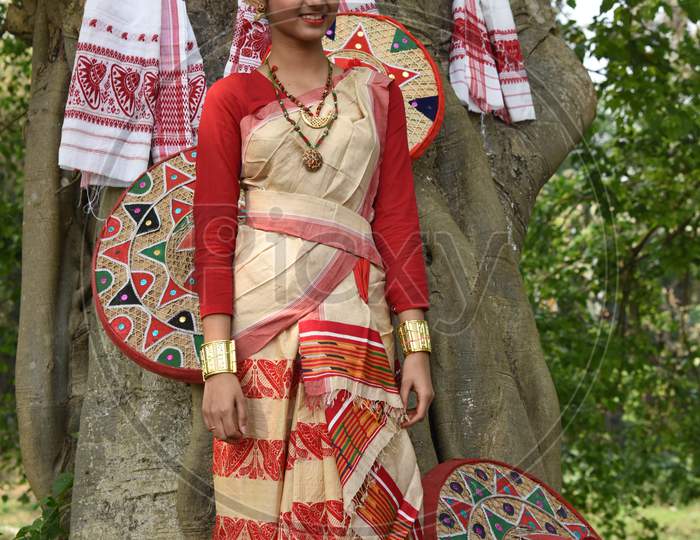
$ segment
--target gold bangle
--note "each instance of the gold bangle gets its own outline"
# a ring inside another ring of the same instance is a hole
[[[427,320],[421,319],[414,320],[406,320],[399,324],[398,329],[398,334],[400,342],[404,355],[414,352],[431,352],[431,344]]]
[[[202,374],[204,382],[210,376],[219,373],[236,373],[237,371],[235,348],[235,341],[223,339],[221,340],[213,340],[205,343],[201,346],[200,351]]]

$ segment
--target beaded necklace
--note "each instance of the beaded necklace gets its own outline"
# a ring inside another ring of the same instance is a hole
[[[294,127],[295,131],[301,136],[307,146],[302,158],[303,163],[307,170],[313,172],[319,170],[323,163],[323,159],[318,148],[328,134],[334,122],[338,116],[338,104],[337,95],[332,85],[332,65],[328,58],[328,75],[323,95],[319,103],[315,114],[305,105],[287,91],[274,73],[277,69],[276,65],[271,66],[267,57],[265,63],[273,79],[276,96],[285,117]],[[323,133],[316,143],[312,143],[301,130],[299,123],[291,119],[282,99],[280,91],[301,109],[301,117],[307,125],[315,129],[325,128]],[[330,90],[334,99],[334,111],[333,115],[320,116],[320,111]]]

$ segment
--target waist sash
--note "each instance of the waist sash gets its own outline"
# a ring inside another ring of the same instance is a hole
[[[364,258],[383,268],[382,259],[373,240],[371,225],[362,215],[342,205],[330,200],[306,194],[277,192],[268,190],[254,189],[245,191],[245,201],[244,222],[253,228],[296,236],[311,241],[335,247]]]
[[[249,188],[244,194],[246,207],[240,211],[241,223],[248,227],[298,238],[313,244],[302,257],[286,265],[276,273],[270,260],[261,261],[258,269],[255,262],[242,262],[238,274],[234,265],[234,277],[247,285],[240,287],[234,282],[234,297],[232,338],[236,341],[237,357],[246,358],[260,350],[281,331],[290,326],[317,307],[359,265],[373,263],[384,271],[383,262],[374,242],[370,222],[359,213],[338,203],[311,195]],[[245,252],[253,238],[239,229],[239,248]],[[253,297],[248,293],[251,284],[258,289]],[[278,291],[289,298],[278,299]]]

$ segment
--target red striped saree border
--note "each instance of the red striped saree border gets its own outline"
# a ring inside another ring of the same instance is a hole
[[[299,334],[299,354],[301,358],[301,374],[309,406],[313,406],[319,396],[326,396],[327,401],[331,399],[330,391],[345,389],[351,394],[371,400],[385,401],[389,406],[401,409],[403,405],[399,392],[396,376],[397,363],[392,368],[379,332],[369,327],[336,321],[307,318],[298,322]]]
[[[380,335],[375,328],[329,320],[306,318],[299,322],[299,350],[306,405],[311,408],[321,406],[325,409],[326,423],[338,470],[346,513],[361,519],[363,531],[367,526],[372,533],[357,533],[361,536],[400,539],[408,538],[418,519],[419,508],[406,499],[397,482],[382,464],[380,457],[395,444],[410,444],[409,439],[396,437],[401,431],[400,423],[407,415],[399,394],[396,370],[398,363],[392,368]],[[402,480],[404,487],[409,487],[405,476]]]

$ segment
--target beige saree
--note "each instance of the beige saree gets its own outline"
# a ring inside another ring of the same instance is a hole
[[[336,84],[340,115],[320,148],[326,166],[311,174],[300,161],[305,145],[274,101],[242,120],[241,206],[234,267],[234,313],[232,338],[236,340],[239,376],[247,402],[248,436],[230,444],[214,438],[214,478],[216,510],[215,538],[325,539],[338,538],[420,538],[419,522],[423,493],[415,453],[407,432],[398,425],[405,415],[398,384],[399,375],[389,307],[385,298],[385,268],[371,235],[372,203],[379,179],[378,171],[386,125],[389,77],[363,67],[348,70]],[[303,95],[304,104],[318,103],[322,88]],[[316,142],[323,130],[304,129],[309,139]],[[290,117],[299,120],[298,107],[289,104]],[[321,112],[332,112],[332,100],[327,100]]]

